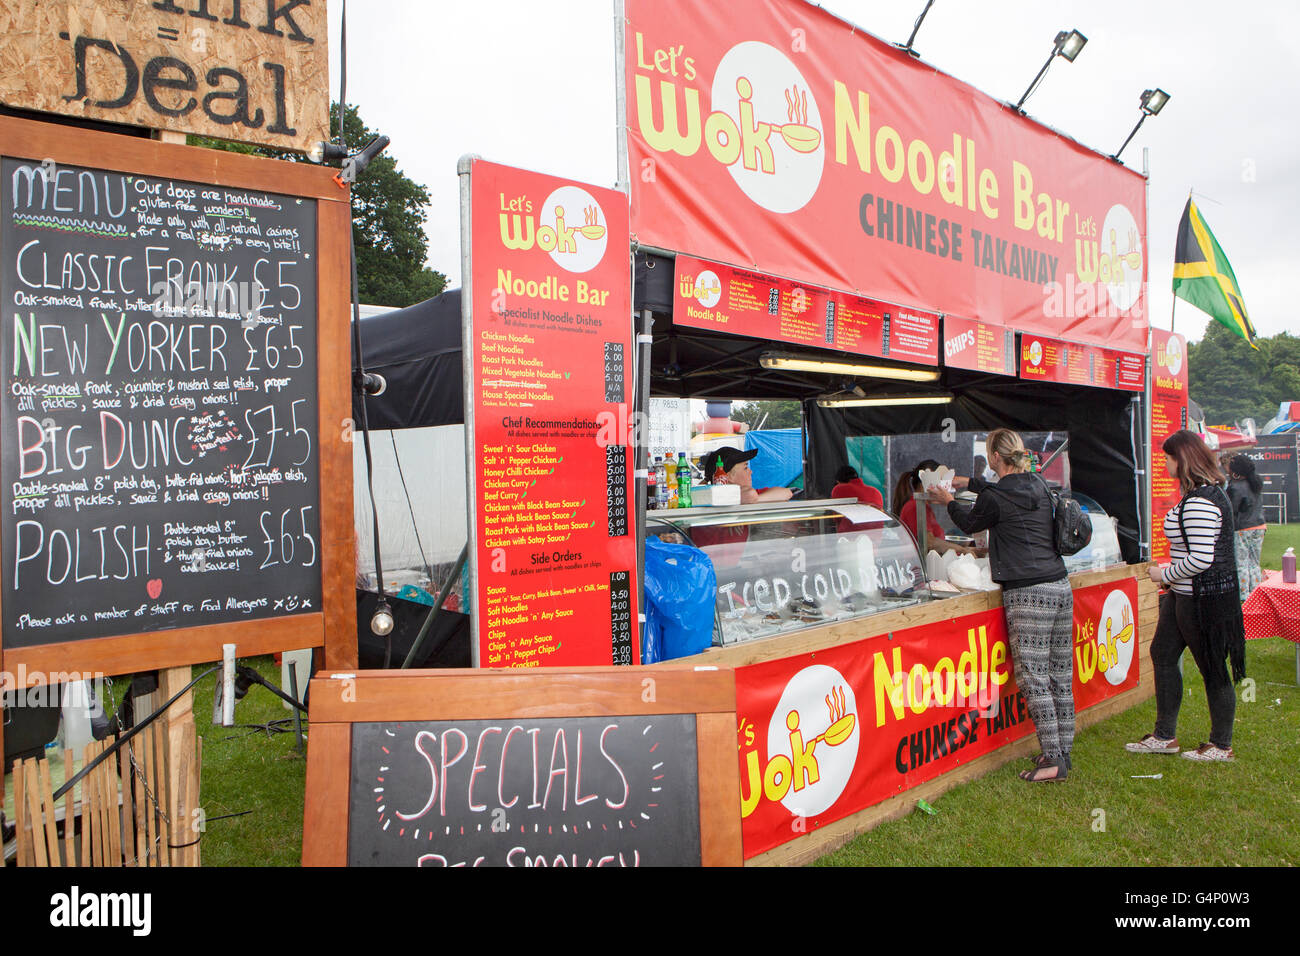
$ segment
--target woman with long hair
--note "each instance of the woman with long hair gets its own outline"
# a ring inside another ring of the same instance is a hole
[[[1063,781],[1070,767],[1074,734],[1072,592],[1065,565],[1055,546],[1052,508],[1045,480],[1029,471],[1030,456],[1017,432],[1001,428],[990,432],[986,441],[989,463],[999,479],[991,484],[976,474],[967,485],[978,497],[972,506],[937,488],[930,493],[938,501],[947,504],[950,518],[968,535],[988,528],[991,577],[1002,586],[1002,601],[1016,680],[1037,733],[1041,753],[1034,768],[1020,775],[1028,782]]]
[[[1229,481],[1226,494],[1232,506],[1235,534],[1235,551],[1240,597],[1243,602],[1263,579],[1261,560],[1262,543],[1266,529],[1262,508],[1262,479],[1257,475],[1254,462],[1243,454],[1237,454],[1228,461]]]
[[[1231,761],[1235,756],[1231,747],[1236,701],[1234,683],[1245,677],[1245,641],[1234,552],[1233,509],[1221,485],[1225,478],[1209,449],[1196,433],[1184,429],[1170,435],[1162,445],[1169,475],[1177,479],[1184,497],[1164,518],[1164,532],[1170,544],[1170,564],[1149,567],[1150,579],[1169,588],[1160,595],[1158,624],[1150,649],[1157,711],[1154,731],[1125,748],[1134,753],[1172,754],[1180,751],[1175,729],[1183,693],[1180,662],[1185,648],[1190,650],[1205,683],[1211,722],[1209,740],[1193,750],[1182,751],[1184,757],[1198,761]],[[1224,660],[1231,662],[1231,678]]]

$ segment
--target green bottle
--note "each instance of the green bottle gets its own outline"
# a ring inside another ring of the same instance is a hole
[[[685,452],[680,452],[677,466],[677,488],[679,507],[688,508],[692,506],[691,495],[691,471]]]

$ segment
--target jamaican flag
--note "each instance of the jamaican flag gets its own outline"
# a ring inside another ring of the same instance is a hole
[[[1177,238],[1173,276],[1173,293],[1204,311],[1257,349],[1255,344],[1256,332],[1249,318],[1241,291],[1229,262],[1205,222],[1199,210],[1189,197],[1181,219]]]

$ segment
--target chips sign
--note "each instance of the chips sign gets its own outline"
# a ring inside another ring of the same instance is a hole
[[[1010,376],[1016,375],[1015,334],[1012,330],[949,316],[944,318],[944,364],[948,367],[967,369],[986,373]]]
[[[0,101],[9,106],[100,121],[148,127],[305,151],[328,137],[328,75],[325,0],[254,3],[229,0],[117,0],[111,4],[96,0],[0,0],[0,26],[5,36],[5,60],[0,72]]]

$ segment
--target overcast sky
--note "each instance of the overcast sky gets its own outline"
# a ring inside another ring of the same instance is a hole
[[[1151,323],[1167,329],[1170,323],[1172,258],[1177,226],[1189,189],[1235,270],[1256,330],[1265,336],[1297,328],[1288,280],[1300,267],[1300,133],[1294,115],[1300,91],[1300,5],[1289,0],[1144,0],[935,0],[914,44],[923,60],[1001,100],[1017,101],[1046,58],[1057,30],[1078,28],[1090,41],[1073,64],[1058,58],[1025,107],[1029,115],[1107,154],[1117,149],[1139,118],[1138,100],[1144,88],[1161,87],[1172,96],[1162,114],[1147,121],[1122,156],[1127,164],[1141,170],[1144,147],[1150,150],[1149,269]],[[389,135],[401,170],[430,190],[429,264],[460,285],[457,158],[464,154],[611,187],[616,179],[614,0],[353,0],[348,9],[348,102],[357,105],[367,126]],[[904,43],[925,0],[835,0],[820,5],[887,41]],[[1180,299],[1174,327],[1194,340],[1202,337],[1208,317]],[[338,99],[341,1],[330,3],[332,98]]]

